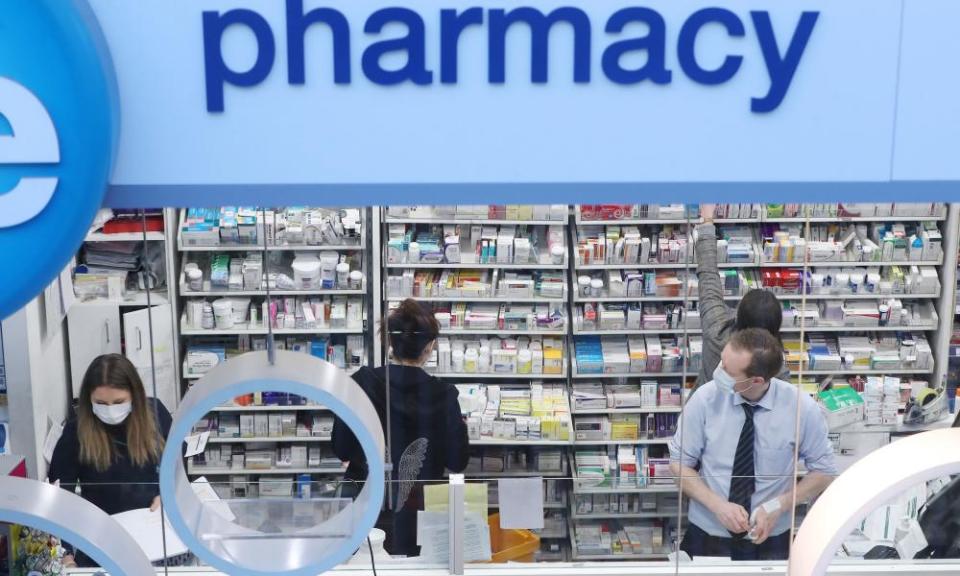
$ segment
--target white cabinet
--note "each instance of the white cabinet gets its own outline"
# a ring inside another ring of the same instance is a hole
[[[149,308],[145,308],[123,314],[123,323],[125,342],[125,354],[137,369],[145,386],[147,395],[157,397],[169,411],[173,412],[177,405],[176,377],[174,367],[174,343],[171,309],[169,303]],[[154,392],[153,370],[156,375],[156,392]]]
[[[103,354],[121,353],[121,331],[119,306],[114,303],[78,303],[70,308],[68,315],[69,347],[72,387],[74,399],[78,396],[85,372],[92,360]]]

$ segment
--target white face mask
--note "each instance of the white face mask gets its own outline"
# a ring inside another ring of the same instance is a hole
[[[718,364],[713,373],[713,378],[716,384],[721,391],[727,394],[732,394],[736,393],[735,389],[735,385],[740,382],[745,382],[751,380],[751,378],[746,378],[742,380],[736,380],[728,373],[724,369],[721,364]],[[755,384],[740,392],[741,395],[758,386]]]
[[[124,402],[124,403],[108,405],[95,403],[92,405],[93,413],[104,423],[108,425],[117,425],[123,423],[132,411],[132,402]]]

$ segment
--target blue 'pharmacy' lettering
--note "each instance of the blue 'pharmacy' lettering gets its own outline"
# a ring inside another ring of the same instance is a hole
[[[532,7],[517,7],[510,10],[473,8],[440,10],[440,84],[456,84],[458,77],[458,52],[460,35],[469,27],[487,25],[487,79],[492,85],[506,82],[506,38],[509,27],[522,23],[529,28],[531,39],[531,83],[547,83],[550,29],[561,22],[573,29],[573,82],[591,82],[591,38],[593,31],[589,16],[577,7],[559,7],[546,14]],[[255,10],[235,9],[224,12],[204,11],[203,26],[207,111],[223,113],[225,85],[248,87],[260,84],[273,70],[276,48],[273,32],[268,21]],[[658,11],[640,6],[620,9],[610,16],[603,31],[617,39],[604,49],[601,60],[603,75],[615,84],[630,85],[647,81],[662,85],[671,83],[673,73],[666,65],[666,23]],[[419,13],[407,8],[391,7],[374,11],[365,22],[364,33],[375,36],[391,23],[404,25],[407,35],[373,42],[364,49],[361,60],[364,77],[377,85],[393,85],[409,82],[418,85],[433,85],[436,74],[426,66],[425,24]],[[768,11],[751,11],[749,15],[771,84],[765,95],[751,99],[751,111],[762,114],[777,109],[785,98],[820,13],[803,11],[784,51],[777,38]],[[323,6],[304,13],[303,0],[286,0],[287,76],[289,85],[305,85],[305,34],[313,25],[322,24],[332,32],[333,81],[337,84],[351,84],[350,24],[341,11]],[[676,44],[679,67],[688,78],[701,85],[717,85],[730,81],[741,68],[743,56],[728,53],[718,67],[704,68],[696,58],[696,44],[699,33],[707,25],[720,26],[729,37],[741,38],[747,34],[745,23],[737,14],[725,8],[707,7],[692,13],[681,26]],[[254,64],[247,71],[229,68],[221,52],[222,37],[231,26],[245,26],[255,37],[258,49]],[[405,53],[405,64],[399,68],[385,69],[380,59],[390,53]],[[616,37],[631,23],[646,24],[646,34],[628,38]],[[646,61],[638,68],[626,68],[620,60],[628,54],[646,54]]]

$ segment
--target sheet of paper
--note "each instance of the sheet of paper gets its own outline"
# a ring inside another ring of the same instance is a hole
[[[543,478],[499,478],[498,483],[498,489],[500,509],[500,527],[504,529],[543,529],[544,525],[543,496]]]
[[[184,440],[186,447],[184,457],[189,457],[197,455],[204,452],[206,446],[210,436],[210,431],[205,431],[198,434],[187,436]]]
[[[421,547],[421,559],[427,562],[436,563],[445,563],[449,557],[450,535],[448,513],[418,511],[418,543]],[[463,544],[464,560],[468,562],[488,561],[491,557],[491,549],[489,527],[485,518],[475,513],[466,513],[464,519],[464,540]]]
[[[149,560],[156,561],[186,553],[188,549],[178,537],[168,522],[163,522],[160,510],[152,512],[146,508],[142,508],[116,514],[112,516],[133,538],[142,549]],[[164,548],[164,538],[166,543]]]
[[[928,546],[928,543],[922,529],[916,520],[910,520],[910,528],[905,535],[896,542],[896,547],[898,554],[901,559],[913,559],[916,554]]]
[[[464,485],[465,511],[475,513],[484,518],[488,516],[488,487],[486,483],[469,483]],[[445,484],[424,486],[424,510],[431,512],[447,512],[449,505],[449,485]]]
[[[233,521],[237,518],[230,507],[228,502],[223,501],[206,478],[202,476],[191,483],[191,486],[205,508],[213,511],[228,520]]]

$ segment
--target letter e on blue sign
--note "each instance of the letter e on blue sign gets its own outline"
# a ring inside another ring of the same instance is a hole
[[[3,0],[0,4],[0,126],[0,270],[0,319],[5,318],[35,297],[54,280],[79,247],[103,199],[115,156],[119,126],[119,114],[116,80],[106,43],[95,17],[85,0]]]

